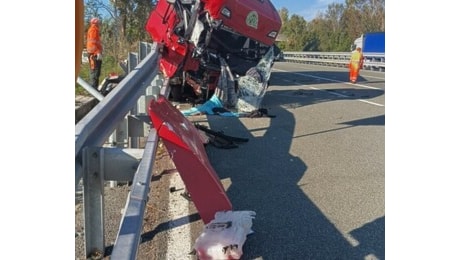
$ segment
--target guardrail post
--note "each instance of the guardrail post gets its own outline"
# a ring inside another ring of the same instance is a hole
[[[85,238],[86,257],[98,258],[102,259],[105,250],[104,227],[104,168],[103,170],[104,165],[102,161],[104,156],[103,151],[100,147],[86,147],[83,151],[83,168],[84,200]]]
[[[128,68],[130,72],[138,65],[140,59],[139,58],[139,53],[130,52],[128,55]],[[140,139],[137,137],[130,137],[128,132],[128,137],[130,141],[129,143],[129,147],[134,148],[139,148],[140,146]],[[130,112],[131,115],[137,115],[138,113],[139,100],[143,98],[145,95],[144,93],[139,99],[135,107],[132,108]],[[129,130],[130,126],[128,126]]]
[[[129,147],[128,146],[128,139],[127,135],[128,129],[128,121],[125,117],[118,125],[117,127],[108,139],[108,140],[110,147],[123,148]],[[111,180],[109,183],[110,187],[115,187],[119,184],[118,183],[117,181]]]
[[[159,89],[154,91],[151,83],[146,89],[145,93],[139,99],[135,107],[133,107],[128,118],[128,137],[130,141],[130,148],[141,148],[144,144],[145,138],[148,134],[150,130],[150,125],[146,122],[138,119],[146,116],[148,119],[147,113],[148,105],[154,97],[154,93],[159,93]],[[139,42],[138,48],[140,53],[129,53],[128,62],[128,68],[130,72],[136,65],[137,67],[139,61],[144,59],[152,50],[152,44],[144,42]],[[153,79],[152,82],[154,81],[157,82],[158,80]],[[159,78],[158,74],[156,78]]]
[[[130,72],[135,69],[139,62],[139,55],[137,53],[131,52],[128,55],[128,71]]]
[[[145,42],[139,42],[139,58],[140,60],[144,59],[147,55],[147,54],[151,52],[152,48],[152,44]]]

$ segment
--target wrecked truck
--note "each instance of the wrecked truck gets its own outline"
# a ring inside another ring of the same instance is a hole
[[[208,159],[204,144],[212,143],[221,148],[227,149],[236,147],[235,143],[245,142],[249,139],[227,136],[219,131],[214,131],[184,118],[194,112],[235,116],[256,111],[268,87],[268,82],[275,57],[279,52],[274,43],[281,26],[281,20],[275,8],[269,0],[159,0],[152,11],[146,24],[146,29],[158,45],[160,54],[159,69],[165,79],[159,96],[150,102],[149,113],[151,121],[163,143],[169,152],[179,174],[185,185],[185,191],[181,195],[193,201],[201,218],[206,226],[203,233],[196,241],[194,249],[199,259],[240,259],[246,236],[252,232],[251,227],[255,212],[251,211],[233,211],[233,207],[217,174]],[[203,101],[201,105],[185,111],[179,111],[178,107],[167,100],[182,101],[185,97]],[[236,108],[237,112],[230,111],[226,108]],[[226,225],[220,225],[225,220]]]
[[[256,67],[269,50],[273,50],[275,56],[280,52],[274,43],[281,27],[281,20],[277,11],[269,0],[159,0],[151,12],[145,28],[155,42],[160,45],[161,58],[159,64],[160,71],[167,80],[170,92],[167,97],[175,101],[191,100],[195,103],[203,102],[210,99],[215,92],[225,67],[229,74],[224,78],[228,78],[237,83],[238,78],[247,74],[250,69]],[[235,89],[239,89],[236,83]]]

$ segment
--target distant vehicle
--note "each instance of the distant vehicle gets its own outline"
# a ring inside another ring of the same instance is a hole
[[[359,47],[361,47],[363,53],[385,53],[385,32],[373,32],[369,33],[366,33],[361,35],[359,38],[355,39],[354,44],[353,44],[351,49],[352,51]]]
[[[361,47],[364,58],[364,68],[370,70],[377,70],[384,71],[384,67],[380,66],[376,66],[371,63],[384,63],[385,59],[385,32],[372,32],[363,34],[358,38],[354,42],[351,47],[351,51],[355,50],[356,48]]]

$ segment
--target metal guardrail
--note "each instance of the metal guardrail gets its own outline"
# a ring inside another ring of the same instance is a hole
[[[151,178],[151,174],[153,169],[154,161],[158,145],[158,137],[156,129],[152,128],[148,137],[141,162],[135,175],[126,207],[124,213],[118,235],[114,244],[114,248],[110,259],[136,259],[143,225],[143,218],[147,201],[147,197],[149,192],[149,185]]]
[[[156,130],[152,127],[149,132],[147,141],[144,149],[127,149],[115,147],[102,147],[121,123],[134,120],[126,120],[130,113],[135,113],[131,118],[141,118],[143,113],[139,107],[148,104],[148,100],[161,92],[161,81],[157,79],[159,55],[157,45],[141,43],[140,53],[145,56],[137,66],[135,61],[138,55],[130,55],[129,60],[131,65],[129,74],[83,118],[75,126],[75,187],[76,193],[82,179],[84,204],[85,240],[85,248],[87,256],[103,256],[105,247],[104,230],[104,189],[106,181],[133,181],[133,187],[127,199],[126,207],[119,233],[113,251],[117,256],[112,259],[135,259],[139,242],[148,191],[148,183],[153,168],[158,140]],[[145,124],[134,123],[139,129],[131,129],[131,132],[145,132]],[[138,164],[137,170],[133,170],[133,164]],[[149,86],[152,89],[148,95]],[[143,153],[142,160],[139,156]]]
[[[283,61],[291,62],[304,63],[327,66],[342,67],[348,67],[349,61],[352,53],[346,52],[283,52]],[[365,58],[364,61],[364,69],[369,70],[381,71],[385,71],[385,53],[370,53],[368,52],[363,54]]]

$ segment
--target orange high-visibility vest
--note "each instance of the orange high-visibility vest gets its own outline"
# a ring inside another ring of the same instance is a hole
[[[362,67],[362,66],[364,59],[363,55],[362,53],[358,51],[354,51],[351,55],[351,57],[350,61],[351,65],[356,65],[354,66]]]
[[[95,24],[91,24],[88,30],[87,35],[87,42],[86,49],[89,54],[95,54],[102,53],[102,45],[101,43],[99,31],[99,27]]]

